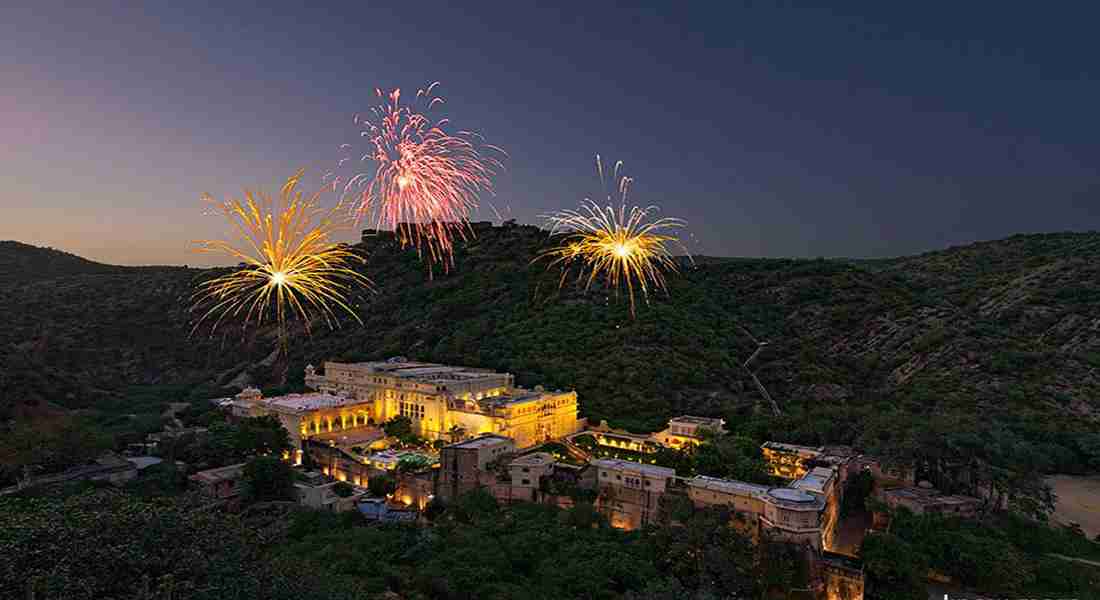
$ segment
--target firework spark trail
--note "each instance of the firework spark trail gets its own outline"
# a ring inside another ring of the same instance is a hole
[[[371,282],[353,268],[365,260],[347,246],[332,239],[333,234],[351,224],[347,212],[340,204],[328,211],[319,206],[321,191],[307,196],[297,187],[304,172],[300,171],[285,182],[277,202],[265,195],[245,191],[244,198],[218,201],[207,195],[203,199],[227,220],[234,235],[234,240],[209,240],[197,242],[197,251],[221,254],[241,262],[243,267],[200,283],[192,296],[192,312],[202,313],[192,330],[192,334],[210,320],[213,332],[227,319],[242,319],[242,328],[251,323],[258,326],[270,319],[278,323],[281,347],[286,348],[286,324],[289,318],[300,318],[309,332],[312,318],[321,317],[330,328],[338,326],[337,311],[343,311],[362,322],[349,303],[348,294],[356,284],[370,288]]]
[[[402,105],[400,88],[387,93],[375,90],[381,104],[372,109],[370,118],[356,117],[355,122],[365,128],[359,134],[369,140],[369,150],[356,160],[373,164],[375,170],[350,177],[344,187],[345,194],[354,189],[361,191],[356,219],[369,218],[377,229],[393,229],[403,245],[414,245],[421,256],[426,253],[430,261],[449,266],[453,260],[453,244],[456,237],[464,238],[470,230],[469,219],[482,193],[493,193],[492,178],[502,167],[501,162],[488,153],[505,155],[498,147],[481,144],[481,135],[461,130],[453,135],[446,133],[447,119],[432,121],[427,115],[443,99],[432,94],[437,82],[417,92],[413,105]],[[352,145],[343,145],[342,149],[351,153]]]
[[[563,285],[572,266],[581,265],[580,279],[585,280],[585,290],[589,289],[594,281],[601,278],[616,291],[625,288],[630,301],[631,316],[635,315],[635,289],[640,290],[644,300],[648,303],[650,288],[667,292],[665,271],[679,271],[672,250],[680,241],[671,231],[685,226],[684,220],[673,218],[651,218],[657,207],[626,207],[633,179],[620,175],[622,163],[618,162],[612,172],[613,191],[607,193],[608,207],[586,198],[579,210],[566,210],[546,216],[552,235],[563,234],[558,245],[539,255],[536,259],[551,259],[550,266],[562,263],[563,269],[559,285]],[[597,171],[603,185],[607,186],[602,162],[597,155]],[[613,196],[617,196],[619,209],[612,208]]]

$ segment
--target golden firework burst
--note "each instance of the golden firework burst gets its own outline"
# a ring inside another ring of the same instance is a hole
[[[201,282],[192,296],[192,311],[199,315],[192,332],[209,322],[212,332],[227,320],[240,320],[242,327],[273,321],[278,325],[282,347],[286,346],[286,324],[289,319],[301,319],[308,333],[313,319],[321,317],[330,328],[338,325],[337,312],[345,312],[361,323],[361,319],[351,307],[348,296],[354,285],[370,288],[371,282],[354,268],[365,260],[347,245],[333,240],[334,233],[351,226],[349,211],[339,203],[330,210],[320,206],[322,191],[306,194],[298,188],[303,170],[286,180],[277,201],[264,194],[245,191],[243,199],[231,198],[219,202],[207,194],[203,199],[228,222],[235,238],[228,240],[209,240],[197,242],[197,251],[220,254],[241,262],[240,266],[230,272]]]
[[[618,208],[605,206],[586,198],[579,210],[565,210],[547,216],[551,235],[561,234],[558,245],[539,255],[536,259],[550,259],[550,266],[561,264],[563,268],[560,284],[564,284],[571,267],[578,265],[586,290],[599,278],[616,291],[625,288],[630,302],[631,315],[635,315],[635,290],[640,290],[647,304],[651,288],[667,292],[665,272],[678,270],[673,248],[680,243],[673,231],[686,225],[683,220],[675,218],[652,218],[658,207],[627,207],[628,195],[633,179],[620,175],[621,162],[616,164],[612,175],[613,191],[606,194],[609,204],[618,195]],[[597,167],[601,183],[605,183],[602,163],[597,155]]]

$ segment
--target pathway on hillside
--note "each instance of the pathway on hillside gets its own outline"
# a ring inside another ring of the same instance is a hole
[[[1060,559],[1089,565],[1097,567],[1100,567],[1100,562],[1088,559],[1063,555],[1055,553],[1047,553],[1048,557],[1049,556],[1055,557]]]

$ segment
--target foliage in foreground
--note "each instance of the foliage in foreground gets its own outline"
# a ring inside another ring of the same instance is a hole
[[[1100,562],[1100,544],[1067,529],[1050,527],[1012,514],[1003,514],[990,521],[947,519],[936,515],[918,516],[902,508],[893,515],[889,532],[873,533],[866,538],[861,551],[867,574],[867,600],[911,598],[917,600],[925,598],[925,575],[931,570],[948,576],[965,587],[1003,595],[1056,594],[1067,597],[1086,597],[1100,588],[1100,568],[1055,557],[1054,553]]]
[[[766,544],[757,547],[725,525],[728,515],[712,511],[696,512],[682,524],[632,534],[609,528],[586,504],[569,511],[529,503],[499,508],[491,497],[474,492],[442,510],[431,527],[421,528],[406,525],[362,526],[357,516],[308,511],[241,517],[201,509],[186,496],[174,499],[142,499],[113,490],[101,490],[63,498],[0,499],[0,589],[33,592],[36,599],[208,599],[317,597],[368,600],[390,590],[407,599],[564,598],[636,599],[662,597],[672,589],[682,598],[758,596],[768,585],[789,588],[800,575],[798,554],[785,546]]]

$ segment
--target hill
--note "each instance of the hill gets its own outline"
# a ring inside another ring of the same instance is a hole
[[[376,282],[376,292],[355,298],[364,326],[348,320],[336,332],[316,327],[312,337],[296,334],[287,365],[272,363],[272,331],[250,331],[246,338],[191,336],[187,298],[196,280],[213,272],[184,268],[96,269],[9,285],[0,295],[0,406],[9,414],[33,413],[50,407],[123,410],[137,388],[150,406],[188,396],[227,394],[227,383],[277,384],[284,369],[292,386],[308,361],[377,359],[400,354],[420,359],[489,367],[514,372],[521,384],[577,389],[586,415],[638,430],[653,429],[678,412],[719,416],[759,434],[804,443],[852,443],[901,451],[946,426],[977,437],[975,444],[1018,447],[1024,440],[1055,469],[1085,460],[1098,427],[1096,399],[1100,390],[1100,233],[1019,236],[914,256],[878,261],[739,259],[701,261],[670,278],[670,296],[657,295],[631,319],[625,302],[609,290],[557,286],[558,274],[531,262],[546,243],[545,234],[530,226],[485,228],[458,249],[453,268],[429,274],[415,256],[384,233],[365,237],[361,247],[369,257],[366,272]],[[756,339],[768,342],[751,366],[784,413],[775,419],[742,363],[757,349]],[[19,246],[4,253],[34,255],[42,250]]]
[[[0,285],[7,286],[54,278],[79,275],[113,273],[123,271],[127,268],[98,263],[55,249],[38,247],[14,241],[0,240]]]

